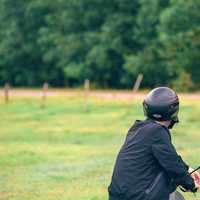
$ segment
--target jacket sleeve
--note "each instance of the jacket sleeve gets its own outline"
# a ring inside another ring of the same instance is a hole
[[[171,142],[170,133],[163,127],[159,127],[157,131],[154,134],[152,146],[152,151],[154,156],[158,161],[161,166],[172,180],[177,184],[175,185],[180,185],[183,187],[188,190],[195,191],[195,187],[194,180],[193,180],[188,172],[188,167],[177,153],[172,143]]]

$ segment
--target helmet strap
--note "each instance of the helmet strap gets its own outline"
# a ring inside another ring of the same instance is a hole
[[[168,129],[172,129],[177,122],[178,124],[178,121],[177,120],[173,120],[173,118],[170,122],[170,126],[169,124]]]

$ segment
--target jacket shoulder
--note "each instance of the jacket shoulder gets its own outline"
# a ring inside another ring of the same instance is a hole
[[[146,127],[146,128],[149,133],[149,134],[151,137],[159,139],[160,138],[167,139],[171,140],[171,136],[169,131],[168,128],[163,125],[160,124],[154,121],[151,121]]]

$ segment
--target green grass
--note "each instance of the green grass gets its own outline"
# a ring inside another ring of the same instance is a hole
[[[137,102],[132,103],[125,101],[90,99],[88,113],[83,112],[83,100],[80,98],[49,97],[48,102],[48,107],[40,110],[38,98],[15,98],[15,99],[7,105],[0,101],[0,199],[5,200],[107,200],[107,187],[110,181],[112,170],[116,155],[123,141],[128,129],[135,119],[142,119],[143,115],[141,103]],[[182,102],[182,109],[180,114],[181,122],[173,132],[173,140],[179,152],[188,163],[195,167],[200,163],[200,147],[199,143],[200,139],[200,125],[199,121],[200,107],[200,103],[195,102]],[[192,194],[187,195],[188,200],[192,199]]]

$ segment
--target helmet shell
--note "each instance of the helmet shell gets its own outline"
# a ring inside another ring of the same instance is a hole
[[[159,87],[152,90],[152,91],[148,93],[143,103],[143,107],[145,115],[150,118],[156,120],[160,121],[165,120],[173,120],[178,122],[179,103],[179,99],[175,91],[167,87]]]

